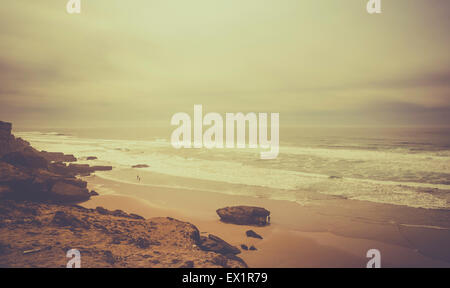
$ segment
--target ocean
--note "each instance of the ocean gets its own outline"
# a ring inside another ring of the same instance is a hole
[[[277,159],[261,161],[258,149],[174,149],[169,142],[171,130],[165,135],[161,134],[133,137],[129,135],[118,137],[119,133],[97,133],[80,130],[15,132],[15,135],[29,141],[36,149],[73,154],[84,163],[114,166],[113,172],[97,172],[96,176],[136,184],[191,189],[200,189],[214,193],[223,193],[292,201],[302,205],[317,205],[328,199],[349,199],[429,209],[450,209],[450,129],[437,127],[419,128],[400,127],[396,128],[332,127],[327,128],[309,127],[288,127],[280,131],[280,152]],[[162,175],[170,180],[163,183],[145,182],[146,176],[152,174]],[[148,168],[132,169],[131,165],[148,164]],[[83,161],[87,156],[98,156],[98,161]],[[137,183],[135,175],[139,175],[144,180]]]

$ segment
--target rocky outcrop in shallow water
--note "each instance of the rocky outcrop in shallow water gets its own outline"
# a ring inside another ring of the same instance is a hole
[[[138,165],[133,165],[132,168],[146,168],[151,167],[149,165],[145,164],[136,164]]]
[[[109,171],[113,169],[113,167],[111,166],[91,166],[87,164],[77,164],[71,163],[65,167],[66,171],[65,173],[78,175],[87,176],[96,171]]]

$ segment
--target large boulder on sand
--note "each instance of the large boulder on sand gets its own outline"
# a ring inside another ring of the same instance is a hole
[[[227,207],[219,209],[216,211],[219,216],[223,222],[231,223],[241,225],[252,225],[263,226],[267,225],[267,219],[271,212],[261,207],[245,206],[234,206],[232,207]]]

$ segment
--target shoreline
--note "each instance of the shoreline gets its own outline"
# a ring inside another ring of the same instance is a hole
[[[2,181],[0,187],[0,197],[6,201],[0,203],[0,236],[0,266],[60,267],[68,247],[80,247],[88,257],[88,266],[105,267],[252,267],[365,267],[369,260],[366,256],[369,250],[376,249],[381,253],[381,267],[450,267],[450,250],[445,249],[450,241],[450,214],[448,210],[419,208],[352,199],[299,189],[273,189],[257,185],[253,182],[226,182],[222,176],[198,179],[183,172],[193,168],[186,164],[176,175],[160,173],[165,169],[156,165],[152,172],[121,167],[106,166],[109,162],[90,155],[79,155],[69,149],[69,154],[36,150],[27,142],[11,134],[12,123],[0,122]],[[243,205],[262,207],[271,212],[271,225],[262,227],[228,224],[221,222],[215,211],[220,208]],[[249,238],[248,230],[261,235],[263,239]],[[274,191],[284,197],[271,200]],[[241,171],[237,176],[251,179],[249,175]],[[262,175],[278,179],[278,175],[266,173]],[[133,162],[139,158],[135,155],[127,160]],[[374,189],[374,194],[385,192]]]
[[[90,188],[101,194],[80,205],[89,208],[102,206],[108,209],[119,209],[147,217],[168,216],[195,224],[202,233],[211,233],[220,237],[229,243],[240,248],[241,244],[256,246],[257,251],[244,251],[239,256],[251,267],[365,267],[368,260],[365,253],[370,249],[379,249],[382,256],[382,267],[450,267],[447,256],[437,249],[442,246],[435,246],[427,237],[433,229],[424,227],[409,227],[407,222],[423,219],[416,215],[418,209],[405,207],[390,207],[394,205],[367,203],[362,201],[337,199],[326,201],[327,211],[323,211],[323,205],[302,206],[296,203],[283,200],[274,200],[174,188],[160,187],[120,182],[106,179],[94,175],[85,178]],[[258,227],[228,224],[220,222],[215,209],[235,205],[249,205],[263,207],[271,211],[272,224],[265,227]],[[440,234],[437,238],[444,244],[450,237],[449,230],[444,229],[431,232]],[[245,231],[252,229],[262,236],[262,240],[246,237]],[[422,213],[429,214],[440,213],[423,209]],[[356,217],[351,214],[355,209],[361,212]],[[397,219],[389,219],[397,214]]]

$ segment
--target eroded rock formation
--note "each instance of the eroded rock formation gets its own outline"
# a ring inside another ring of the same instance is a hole
[[[0,203],[0,267],[66,267],[68,259],[65,254],[71,249],[78,249],[81,254],[81,264],[82,268],[97,267],[237,267],[246,267],[245,263],[239,258],[233,255],[224,255],[211,251],[205,251],[200,247],[201,241],[198,230],[194,225],[171,218],[154,218],[148,219],[121,211],[110,211],[100,207],[96,209],[89,209],[74,205],[60,205],[30,202],[19,202],[3,199]]]
[[[79,202],[88,200],[91,194],[88,191],[86,182],[76,178],[79,175],[87,175],[100,170],[104,171],[111,170],[111,166],[92,166],[70,163],[68,166],[65,162],[72,162],[77,160],[73,155],[66,155],[60,152],[54,152],[38,151],[29,145],[29,143],[19,138],[15,138],[11,133],[12,124],[0,121],[0,198],[64,203],[71,202]]]
[[[245,261],[236,256],[240,250],[214,235],[207,237],[200,237],[200,232],[194,225],[171,218],[159,218],[145,219],[139,215],[127,213],[121,210],[110,211],[104,208],[87,209],[72,203],[88,200],[95,192],[89,193],[86,182],[77,178],[76,175],[86,175],[99,170],[112,170],[111,166],[93,166],[70,163],[63,163],[76,161],[75,157],[61,153],[41,152],[31,147],[29,143],[13,136],[11,132],[12,124],[0,121],[0,267],[66,267],[67,261],[66,252],[71,249],[78,249],[82,256],[82,267],[246,267]]]

